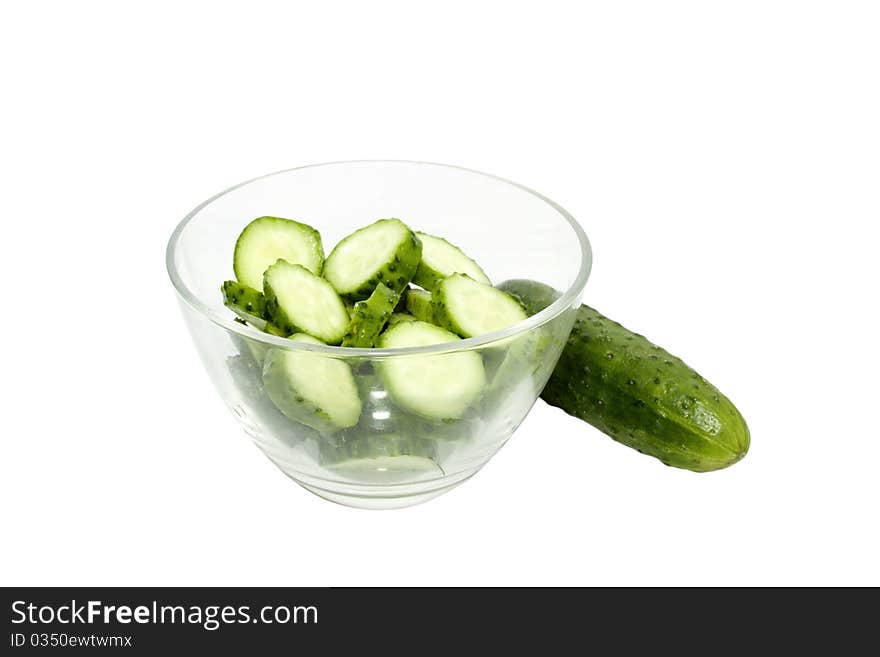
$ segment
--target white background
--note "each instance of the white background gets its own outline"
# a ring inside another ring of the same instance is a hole
[[[721,584],[879,584],[880,416],[878,412],[878,221],[880,217],[880,27],[876,2],[459,2],[440,3],[5,2],[0,10],[0,239],[5,308],[3,324],[0,583],[8,585]],[[361,158],[419,159],[464,165],[520,181],[555,199],[582,221],[595,249],[586,301],[683,357],[735,400],[750,424],[753,446],[746,460],[726,471],[702,475],[667,468],[540,402],[510,442],[473,480],[428,504],[394,512],[366,512],[328,504],[293,484],[252,445],[216,396],[192,347],[164,269],[164,244],[177,221],[198,202],[234,183],[273,170],[317,162]]]

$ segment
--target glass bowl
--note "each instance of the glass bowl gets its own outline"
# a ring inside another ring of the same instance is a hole
[[[266,455],[285,473],[309,491],[334,502],[361,508],[396,508],[422,502],[447,491],[474,475],[511,436],[541,393],[566,341],[591,267],[591,251],[585,232],[565,210],[533,190],[491,175],[448,165],[398,161],[358,161],[316,165],[276,172],[238,185],[200,204],[177,226],[167,246],[167,267],[195,345],[213,383],[238,422]],[[398,349],[357,349],[301,343],[263,333],[238,322],[223,304],[219,285],[232,277],[232,252],[239,232],[250,220],[265,214],[308,222],[320,231],[327,254],[341,237],[380,218],[398,217],[416,230],[444,237],[475,259],[495,284],[508,279],[533,279],[553,286],[562,293],[555,303],[523,322],[498,332],[451,343]],[[287,350],[342,361],[350,367],[361,395],[362,411],[358,425],[327,436],[284,416],[264,391],[263,370],[274,350]],[[487,380],[481,398],[458,419],[438,422],[414,415],[397,406],[381,380],[382,362],[392,359],[443,359],[464,351],[476,352],[482,360]]]

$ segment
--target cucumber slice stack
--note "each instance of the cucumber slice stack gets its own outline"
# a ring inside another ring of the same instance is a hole
[[[291,433],[315,430],[321,437],[320,462],[341,477],[386,482],[398,473],[405,478],[442,475],[438,453],[450,454],[451,445],[467,440],[479,425],[477,408],[487,389],[487,368],[501,357],[469,351],[350,362],[297,347],[293,343],[362,348],[414,347],[454,342],[522,320],[525,315],[513,297],[492,288],[484,271],[460,249],[442,238],[414,231],[399,219],[381,219],[344,237],[324,260],[321,236],[314,228],[298,221],[268,216],[249,222],[238,239],[232,256],[235,279],[222,284],[223,301],[236,315],[238,321],[275,336],[291,339],[291,348],[277,348],[254,339],[243,338],[261,376],[258,390],[281,418],[294,423]]]

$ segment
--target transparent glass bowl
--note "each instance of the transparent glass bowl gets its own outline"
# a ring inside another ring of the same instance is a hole
[[[308,490],[331,501],[362,508],[395,508],[422,502],[451,489],[477,472],[505,443],[534,404],[555,365],[569,333],[592,262],[588,239],[576,221],[555,203],[520,185],[480,172],[438,164],[395,161],[360,161],[317,165],[278,172],[237,185],[199,205],[176,228],[167,247],[167,269],[181,301],[182,312],[208,374],[233,415],[261,449],[285,473]],[[498,332],[447,344],[403,349],[355,349],[299,343],[268,335],[234,321],[232,313],[221,304],[220,283],[232,277],[232,251],[239,232],[252,219],[267,214],[305,221],[321,232],[327,254],[341,237],[380,218],[398,217],[415,229],[444,237],[477,260],[495,284],[513,278],[538,280],[563,292],[554,304],[520,324]],[[352,368],[364,407],[358,426],[327,436],[284,416],[263,391],[263,367],[271,350],[309,351],[317,357],[342,360]],[[430,359],[465,350],[477,352],[483,360],[487,383],[481,398],[460,419],[437,422],[411,415],[395,405],[374,365],[385,359]]]

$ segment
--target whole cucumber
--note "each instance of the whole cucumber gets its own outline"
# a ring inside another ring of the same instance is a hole
[[[545,401],[594,426],[617,441],[660,460],[667,465],[699,472],[721,469],[742,459],[750,446],[750,434],[743,417],[728,398],[680,359],[583,304],[577,312],[576,320],[566,346],[541,396]],[[558,299],[558,292],[545,284],[527,280],[510,280],[498,286],[519,299],[531,316]]]

